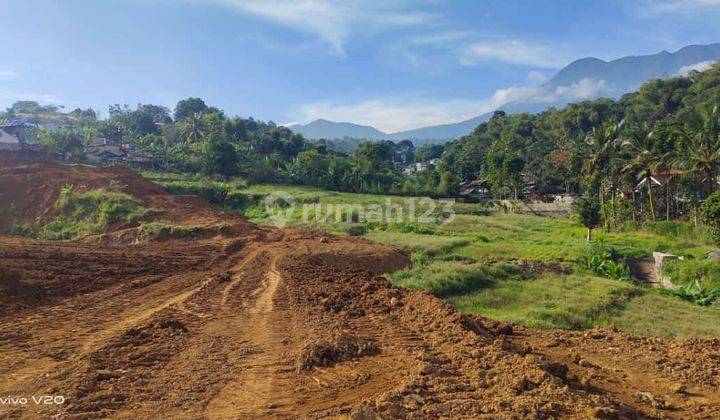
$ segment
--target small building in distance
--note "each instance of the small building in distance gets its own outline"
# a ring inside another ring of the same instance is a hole
[[[676,168],[671,168],[671,169],[651,174],[649,178],[652,188],[663,188],[667,186],[671,181],[673,177],[681,175],[685,172],[681,170]],[[644,178],[636,185],[635,189],[636,193],[648,187],[645,186],[649,179]]]
[[[414,173],[418,172],[422,172],[428,170],[432,166],[436,166],[442,160],[438,158],[434,158],[426,162],[420,162],[414,163],[405,167],[402,172],[404,175],[408,176]]]
[[[89,162],[97,164],[113,164],[121,162],[124,159],[125,155],[120,146],[109,144],[105,138],[98,138],[91,141],[85,151],[86,158]]]
[[[490,199],[492,198],[488,182],[485,180],[471,180],[460,184],[460,188],[459,197],[463,199],[467,202],[477,202]]]
[[[21,120],[14,120],[9,122],[5,121],[0,121],[0,150],[9,151],[21,151],[26,147],[25,136],[26,129],[33,126],[33,125]]]

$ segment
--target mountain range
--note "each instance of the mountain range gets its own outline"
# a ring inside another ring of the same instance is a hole
[[[550,107],[562,107],[572,102],[601,97],[617,98],[626,93],[636,90],[644,81],[666,78],[684,74],[692,70],[702,70],[709,67],[713,62],[720,61],[720,43],[705,45],[693,45],[687,46],[673,53],[666,51],[651,55],[629,56],[610,61],[589,57],[576,60],[560,70],[548,81],[538,88],[528,90],[528,94],[521,98],[503,105],[499,109],[509,113],[539,112]],[[350,138],[376,140],[383,139],[397,141],[405,139],[412,139],[417,145],[427,143],[438,143],[457,138],[469,133],[478,125],[490,119],[492,111],[462,122],[425,127],[393,133],[385,133],[373,127],[345,122],[336,122],[319,119],[303,125],[294,125],[287,127],[309,139],[335,139]]]

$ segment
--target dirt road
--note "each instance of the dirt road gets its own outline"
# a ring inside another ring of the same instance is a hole
[[[529,330],[457,313],[446,304],[424,293],[395,288],[379,274],[406,266],[407,257],[394,249],[359,239],[329,237],[314,231],[258,228],[233,215],[215,211],[197,200],[172,197],[121,169],[73,168],[77,181],[99,172],[107,180],[121,177],[139,201],[153,205],[168,222],[211,226],[219,220],[231,227],[199,238],[167,238],[163,242],[145,243],[133,241],[133,226],[82,242],[48,242],[0,235],[0,398],[47,395],[63,396],[64,405],[14,404],[0,399],[0,418],[158,418],[218,418],[222,419],[319,417],[388,418],[479,418],[619,417],[720,418],[720,340],[675,340],[640,338],[609,330],[578,332]],[[31,166],[0,160],[0,189],[21,177],[32,191],[55,188],[55,182],[43,181],[43,173],[61,174],[57,164],[44,163]],[[7,218],[19,207],[0,203]]]

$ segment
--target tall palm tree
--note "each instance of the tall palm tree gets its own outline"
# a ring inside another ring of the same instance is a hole
[[[652,220],[656,220],[652,191],[652,174],[658,170],[662,165],[664,156],[655,148],[656,138],[655,132],[646,124],[630,128],[623,136],[621,143],[622,147],[628,151],[629,156],[628,160],[623,168],[623,172],[635,175],[638,181],[644,181],[647,187],[647,191],[650,211]]]
[[[592,132],[585,137],[585,156],[583,164],[583,171],[589,178],[591,183],[597,183],[599,190],[598,194],[601,206],[604,201],[604,182],[611,172],[611,165],[613,159],[616,155],[618,143],[618,134],[623,123],[616,124],[613,122],[608,122],[598,127],[593,128]]]
[[[204,130],[203,117],[201,113],[192,113],[180,121],[179,131],[183,140],[188,143],[198,143],[204,135]]]
[[[677,131],[679,145],[678,150],[673,156],[674,163],[691,174],[705,186],[708,195],[718,188],[717,179],[720,168],[720,108],[716,105],[711,108],[700,108],[697,114],[699,118],[695,121],[689,121]]]

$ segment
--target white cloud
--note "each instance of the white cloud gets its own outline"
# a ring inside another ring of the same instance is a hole
[[[677,74],[681,76],[688,76],[691,71],[699,71],[701,72],[707,70],[712,67],[715,62],[713,61],[703,61],[690,65],[684,66],[679,69]]]
[[[190,0],[216,3],[241,13],[252,15],[280,25],[311,34],[330,46],[334,53],[344,56],[344,45],[352,35],[361,32],[382,30],[391,27],[415,26],[428,23],[433,20],[433,15],[408,9],[408,1],[401,0],[391,1],[335,0]]]
[[[573,59],[568,55],[566,50],[558,46],[552,47],[541,44],[531,44],[521,40],[502,40],[500,41],[489,41],[472,43],[465,46],[462,54],[460,58],[460,63],[464,65],[471,66],[487,62],[499,61],[504,63],[542,68],[560,68],[569,63]]]
[[[529,83],[532,84],[541,84],[547,82],[550,78],[550,76],[542,72],[536,70],[532,70],[528,72],[527,78]]]
[[[551,101],[572,101],[581,100],[602,95],[603,93],[607,93],[611,90],[606,81],[586,78],[567,86],[558,86],[550,94]]]
[[[5,101],[12,102],[23,100],[27,100],[39,102],[39,103],[56,105],[62,102],[57,96],[53,94],[32,92],[20,92],[0,91],[0,99]]]
[[[428,33],[423,35],[417,35],[410,38],[410,43],[417,45],[440,45],[453,44],[457,42],[473,36],[475,32],[469,31],[447,31],[443,32]]]
[[[694,14],[715,10],[720,11],[720,0],[646,0],[645,5],[640,8],[640,12],[644,14],[660,14],[671,13]]]
[[[545,104],[568,103],[587,99],[597,97],[610,92],[610,88],[604,80],[598,80],[586,78],[570,85],[558,86],[552,89],[532,86],[512,87],[496,91],[487,103],[494,109],[512,102],[522,102],[530,104]]]
[[[0,69],[0,80],[11,80],[17,78],[18,74],[14,71],[9,69]]]
[[[402,97],[384,97],[352,103],[340,104],[328,102],[318,102],[305,105],[300,108],[299,113],[300,119],[307,121],[323,118],[334,121],[346,121],[364,125],[371,125],[385,132],[389,133],[424,126],[455,122],[470,118],[484,112],[481,108],[484,104],[480,101],[465,100],[433,101],[423,99]]]
[[[506,104],[519,101],[530,103],[551,104],[559,102],[571,102],[599,96],[608,89],[607,84],[601,80],[585,79],[569,86],[561,86],[551,90],[530,86],[512,87],[498,90],[490,97],[478,100],[464,99],[439,101],[410,97],[385,97],[360,101],[355,103],[336,103],[325,101],[307,104],[301,107],[296,114],[299,120],[306,122],[320,118],[342,122],[349,122],[373,126],[385,132],[389,133],[427,126],[460,122],[497,109]]]

